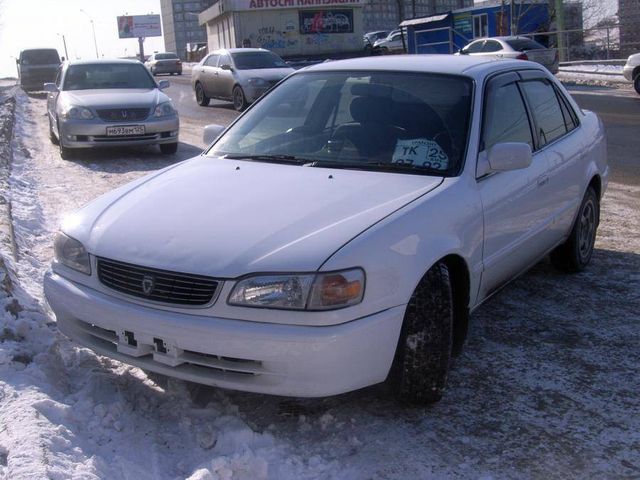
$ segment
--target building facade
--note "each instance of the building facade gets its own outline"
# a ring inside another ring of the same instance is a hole
[[[217,0],[161,0],[161,11],[165,49],[168,52],[175,52],[182,60],[188,60],[188,52],[194,52],[199,46],[206,45],[207,39],[206,28],[198,23],[198,14],[212,5]]]
[[[618,0],[618,11],[620,38],[620,46],[621,54],[624,56],[640,52],[640,0]]]

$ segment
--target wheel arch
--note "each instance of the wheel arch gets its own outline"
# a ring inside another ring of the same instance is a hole
[[[593,175],[588,185],[588,187],[592,187],[594,190],[598,199],[601,199],[602,195],[602,183],[601,178],[599,174],[594,174],[596,175]]]
[[[453,344],[452,353],[455,355],[460,353],[468,332],[469,322],[470,282],[470,275],[467,263],[463,257],[457,254],[450,254],[437,261],[445,263],[448,269],[451,283],[453,302],[453,312],[454,316],[453,325]]]

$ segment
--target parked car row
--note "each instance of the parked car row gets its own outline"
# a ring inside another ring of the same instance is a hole
[[[557,79],[538,63],[465,55],[363,58],[323,63],[293,72],[265,50],[233,49],[214,52],[194,71],[194,89],[201,105],[211,98],[233,98],[237,108],[256,100],[230,127],[210,126],[205,129],[206,150],[197,157],[109,192],[66,219],[54,243],[55,259],[44,280],[45,293],[61,331],[82,346],[145,370],[218,387],[269,394],[308,397],[328,396],[387,381],[401,401],[426,404],[442,398],[452,358],[464,344],[470,312],[547,254],[561,271],[576,272],[585,269],[591,260],[608,173],[603,125],[594,113],[580,109]],[[126,141],[129,135],[158,134],[169,143],[177,140],[177,117],[147,70],[137,62],[89,62],[62,66],[56,84],[49,87],[52,134],[67,148],[97,141]],[[124,123],[122,103],[134,103],[152,117],[143,122],[138,111],[125,110],[137,120]],[[279,83],[258,99],[270,81]]]

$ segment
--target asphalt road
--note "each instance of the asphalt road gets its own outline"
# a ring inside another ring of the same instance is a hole
[[[611,180],[619,183],[640,185],[640,137],[638,129],[640,125],[640,97],[630,88],[617,89],[602,87],[576,87],[569,87],[570,92],[582,108],[596,112],[603,120],[607,133],[609,160],[611,167]],[[181,117],[183,141],[194,143],[198,147],[204,147],[202,140],[202,127],[208,124],[227,125],[238,116],[231,103],[213,100],[208,107],[201,107],[196,103],[191,84],[191,76],[187,73],[179,77],[175,76],[170,77],[162,76],[157,79],[168,79],[172,84],[166,91],[178,108]]]

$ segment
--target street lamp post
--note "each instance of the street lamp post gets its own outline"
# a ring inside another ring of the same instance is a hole
[[[99,58],[97,43],[95,29],[94,21],[92,17],[85,11],[82,9],[80,9],[80,12],[84,13],[89,19],[92,27],[94,43],[96,58]]]

